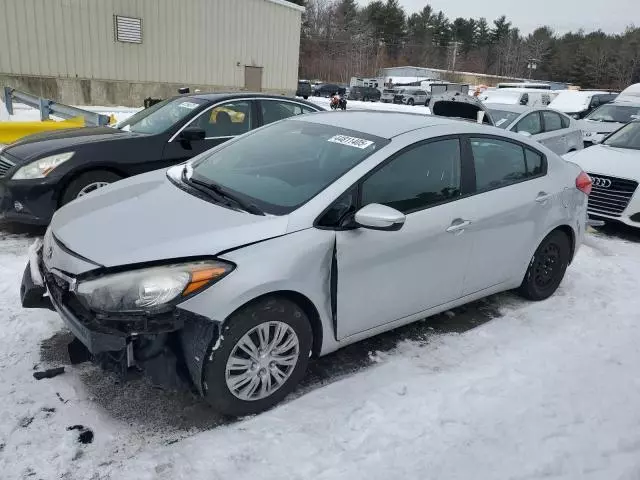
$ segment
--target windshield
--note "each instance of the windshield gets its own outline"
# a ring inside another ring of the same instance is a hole
[[[205,154],[193,162],[192,179],[205,184],[216,184],[249,203],[253,203],[265,212],[279,215],[291,212],[312,198],[357,164],[387,143],[385,139],[342,128],[292,119],[273,124],[225,145],[220,149]]]
[[[585,118],[587,120],[603,122],[628,123],[633,120],[640,119],[640,106],[634,106],[610,104],[600,106]]]
[[[193,113],[193,111],[208,103],[206,101],[190,97],[179,97],[177,98],[169,99],[142,110],[134,115],[116,125],[116,128],[137,133],[150,134],[156,134],[163,133],[177,123]]]
[[[602,143],[611,147],[633,149],[640,150],[640,122],[634,122],[626,125],[609,136],[609,137]]]
[[[518,113],[508,111],[500,110],[489,109],[490,116],[494,121],[496,126],[505,129],[517,118],[521,115]]]

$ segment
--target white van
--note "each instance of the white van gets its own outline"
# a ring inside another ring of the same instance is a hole
[[[506,88],[501,88],[493,90],[487,90],[479,95],[479,99],[484,103],[494,103],[518,105],[533,107],[542,107],[550,104],[553,96],[549,91],[534,89]]]

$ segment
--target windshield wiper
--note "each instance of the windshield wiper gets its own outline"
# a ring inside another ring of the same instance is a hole
[[[182,180],[202,192],[207,194],[219,203],[222,203],[228,205],[233,204],[237,207],[251,214],[264,216],[266,214],[253,203],[247,202],[240,198],[230,193],[220,185],[213,183],[203,182],[196,179],[192,178],[192,171],[189,171],[188,164],[186,164],[182,172]]]

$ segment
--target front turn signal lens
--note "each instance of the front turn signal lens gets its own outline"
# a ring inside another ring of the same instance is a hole
[[[230,271],[229,267],[221,267],[214,267],[204,268],[201,270],[194,270],[191,274],[191,279],[183,291],[181,296],[187,296],[195,292],[225,275]]]

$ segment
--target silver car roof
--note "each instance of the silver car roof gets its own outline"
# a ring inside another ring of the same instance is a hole
[[[295,121],[304,121],[329,125],[341,128],[350,129],[383,138],[389,139],[410,131],[426,127],[444,125],[458,125],[460,121],[436,116],[413,113],[391,112],[364,110],[353,110],[340,112],[321,112],[299,117],[289,117]]]

